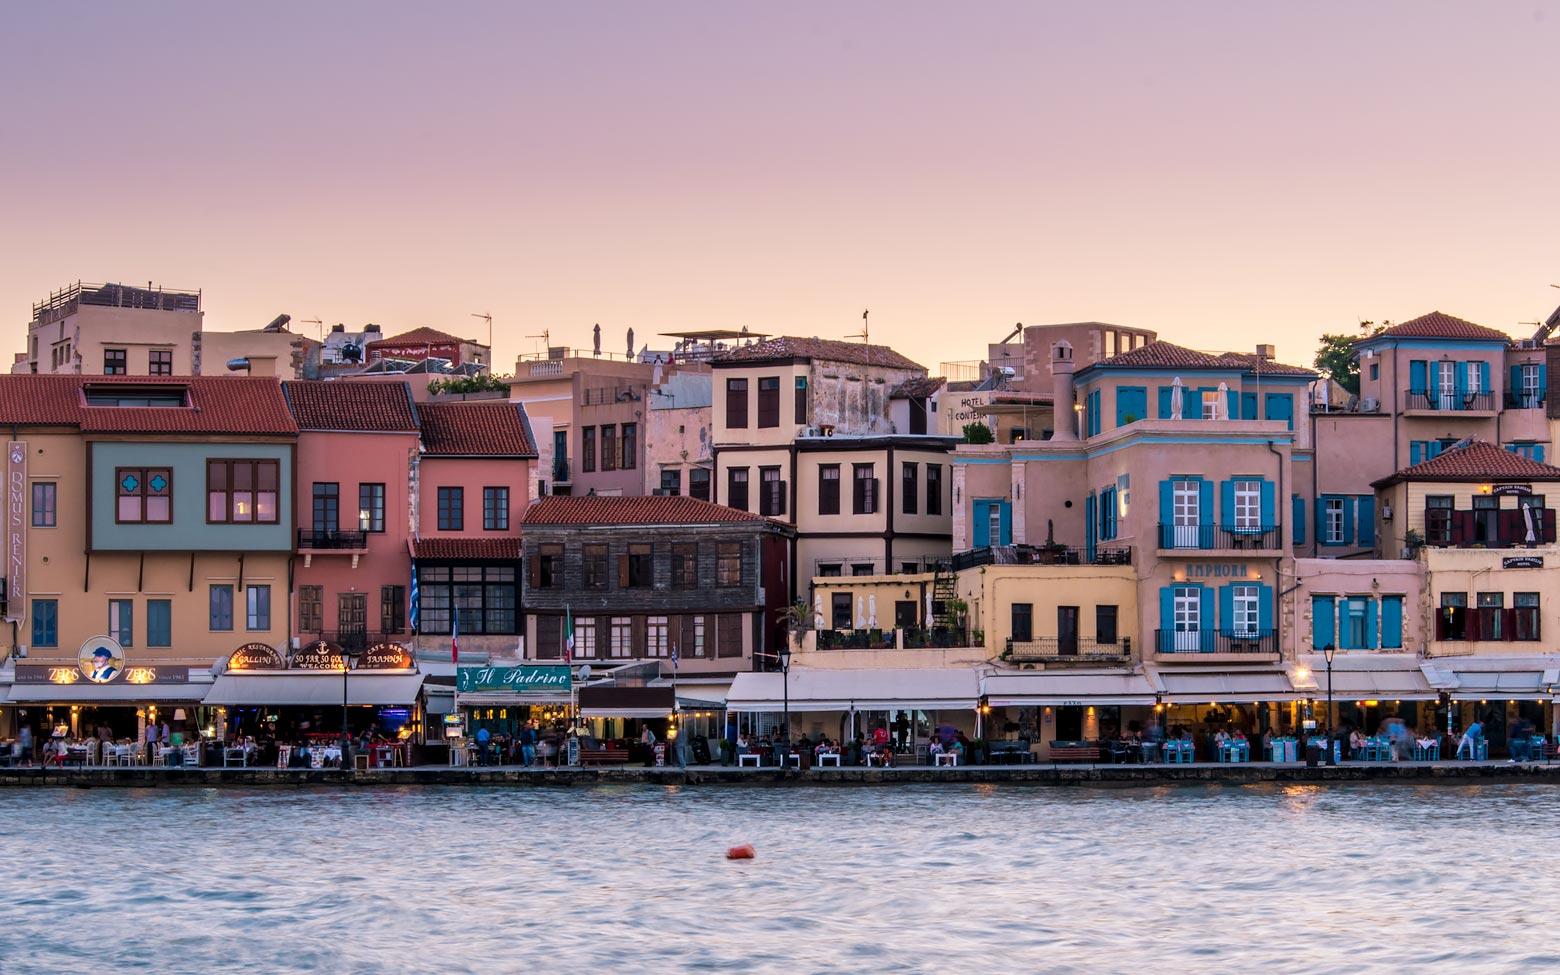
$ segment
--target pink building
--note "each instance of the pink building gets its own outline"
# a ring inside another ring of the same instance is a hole
[[[294,632],[304,643],[325,638],[353,651],[378,642],[399,640],[408,632],[410,485],[418,465],[419,439],[417,412],[405,383],[296,381],[282,384],[285,397],[300,429],[294,504],[298,515]]]
[[[423,454],[414,472],[411,549],[420,595],[416,628],[420,647],[440,654],[448,652],[450,639],[457,631],[462,659],[518,655],[521,641],[519,579],[521,516],[536,492],[536,449],[524,407],[506,400],[417,404]]]

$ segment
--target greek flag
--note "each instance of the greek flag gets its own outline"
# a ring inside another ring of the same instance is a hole
[[[411,567],[408,614],[411,632],[418,633],[419,621],[419,610],[420,594],[417,569],[415,563]]]

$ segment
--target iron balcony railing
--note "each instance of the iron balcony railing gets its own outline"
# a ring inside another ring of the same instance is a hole
[[[570,478],[570,465],[567,457],[555,457],[553,461],[552,470],[552,479],[554,483],[564,484],[571,483]]]
[[[298,549],[303,550],[354,550],[366,548],[367,533],[360,531],[316,531],[300,529],[298,533]]]
[[[1128,658],[1131,654],[1131,642],[1128,637],[1112,642],[1074,638],[1065,640],[1059,637],[1042,637],[1023,641],[1010,639],[1006,643],[1008,655],[1013,661],[1048,660],[1116,660]]]
[[[1404,409],[1412,410],[1458,412],[1467,411],[1473,412],[1494,410],[1494,395],[1490,392],[1477,392],[1449,393],[1437,390],[1410,390],[1405,391]]]
[[[1545,390],[1507,390],[1504,399],[1506,409],[1539,409],[1544,407],[1546,400]]]
[[[345,652],[353,654],[360,653],[377,644],[400,642],[405,634],[362,628],[349,628],[345,629],[304,631],[304,644],[319,640],[334,644]]]
[[[1272,629],[1258,629],[1239,631],[1225,631],[1210,629],[1161,629],[1156,631],[1156,652],[1162,654],[1199,653],[1244,654],[1278,654],[1278,644],[1276,631]]]
[[[1159,546],[1160,550],[1175,549],[1197,550],[1204,549],[1248,549],[1267,550],[1278,549],[1281,544],[1281,529],[1278,525],[1245,528],[1208,524],[1170,524],[1160,523],[1159,528]]]

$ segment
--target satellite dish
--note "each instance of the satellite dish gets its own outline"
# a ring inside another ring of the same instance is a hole
[[[592,673],[592,668],[588,663],[580,667],[578,671],[578,679],[582,681],[588,681]]]

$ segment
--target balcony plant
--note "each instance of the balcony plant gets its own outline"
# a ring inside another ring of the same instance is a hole
[[[795,646],[801,648],[806,633],[814,629],[814,610],[804,602],[798,601],[781,610],[781,621],[792,638]]]

